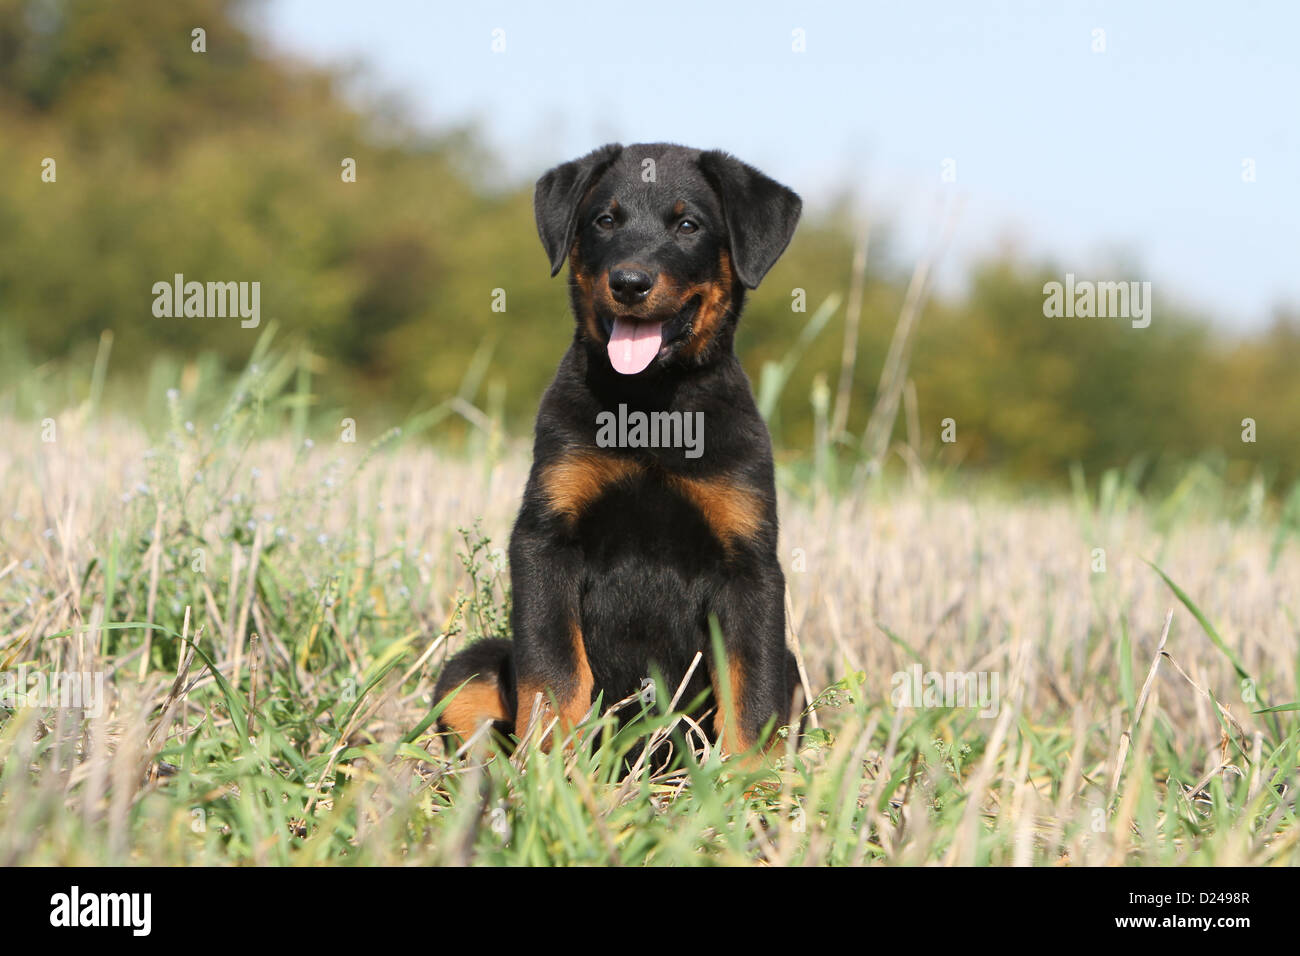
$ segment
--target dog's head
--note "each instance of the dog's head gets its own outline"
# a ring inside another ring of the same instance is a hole
[[[555,276],[568,256],[571,266],[571,291],[579,337],[606,355],[615,371],[628,376],[675,363],[702,364],[729,348],[745,289],[755,288],[789,243],[800,215],[801,201],[794,192],[724,152],[695,150],[668,144],[612,145],[549,170],[537,183],[534,204],[538,230]]]

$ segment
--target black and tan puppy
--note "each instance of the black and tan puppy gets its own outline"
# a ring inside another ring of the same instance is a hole
[[[719,668],[712,651],[710,617],[720,625],[735,719],[727,721],[720,705],[712,729],[728,752],[748,751],[766,728],[787,723],[796,679],[793,657],[785,646],[784,579],[776,554],[778,527],[770,439],[732,345],[746,290],[756,287],[791,240],[802,206],[797,194],[726,153],[655,144],[605,147],[546,172],[536,185],[534,214],[554,276],[568,257],[576,333],[537,414],[533,466],[510,543],[513,641],[483,640],[449,661],[437,685],[436,701],[461,688],[442,715],[442,726],[465,738],[487,720],[521,737],[540,693],[547,715],[568,727],[581,719],[599,693],[607,704],[625,698],[656,668],[673,692],[699,650],[705,656],[682,700],[720,691]]]

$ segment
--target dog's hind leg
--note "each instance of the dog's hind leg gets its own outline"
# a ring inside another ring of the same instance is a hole
[[[440,729],[453,733],[462,740],[467,740],[486,722],[491,722],[504,737],[514,730],[516,700],[513,646],[510,640],[493,638],[476,641],[454,656],[445,664],[436,686],[433,699],[436,705],[451,697],[439,718]]]

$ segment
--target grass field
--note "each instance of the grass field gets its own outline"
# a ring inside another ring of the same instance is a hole
[[[527,470],[527,446],[479,420],[467,452],[443,456],[405,433],[304,439],[273,370],[249,372],[215,413],[196,415],[188,392],[157,399],[170,425],[153,431],[83,406],[43,420],[0,419],[0,681],[0,851],[0,864],[1034,864],[1296,864],[1300,859],[1295,801],[1300,730],[1300,556],[1289,518],[1254,488],[1234,495],[1201,469],[1160,500],[1144,499],[1116,472],[1088,491],[1033,498],[914,470],[907,479],[842,478],[833,493],[798,467],[782,468],[782,545],[793,633],[817,700],[801,747],[784,734],[760,774],[723,760],[667,708],[675,689],[659,686],[640,723],[599,745],[500,756],[485,740],[452,754],[434,731],[430,694],[445,655],[478,636],[507,633],[508,577],[502,553]],[[950,699],[898,708],[895,676],[933,673],[985,679],[990,708]],[[621,753],[647,735],[679,758],[671,769],[617,777]],[[55,675],[87,675],[83,697],[52,701]]]

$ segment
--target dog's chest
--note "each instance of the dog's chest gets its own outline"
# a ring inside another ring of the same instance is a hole
[[[669,470],[637,459],[585,453],[565,457],[541,470],[539,482],[549,509],[565,521],[589,560],[631,558],[654,563],[671,562],[677,569],[720,564],[742,543],[753,538],[763,521],[761,497],[729,475]]]

